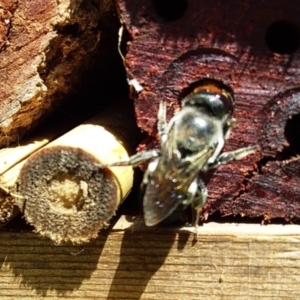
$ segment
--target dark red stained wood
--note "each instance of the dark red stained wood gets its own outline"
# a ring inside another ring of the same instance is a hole
[[[292,122],[287,134],[286,121],[300,113],[300,53],[298,44],[300,35],[300,6],[297,0],[284,1],[278,0],[261,1],[257,0],[208,1],[202,0],[186,0],[187,7],[182,16],[173,21],[166,20],[166,16],[157,7],[158,1],[126,0],[118,0],[117,5],[121,20],[131,36],[125,62],[129,77],[137,79],[145,89],[134,98],[138,125],[152,137],[156,137],[156,116],[159,102],[161,98],[167,99],[169,119],[180,106],[180,99],[191,83],[209,76],[230,86],[234,91],[236,102],[234,115],[238,121],[238,125],[234,128],[225,148],[229,150],[252,144],[261,144],[262,151],[242,161],[219,167],[215,172],[207,176],[209,199],[204,209],[203,218],[219,209],[224,215],[238,214],[252,216],[263,216],[268,219],[278,217],[300,219],[300,185],[295,184],[299,178],[297,158],[290,159],[300,151],[296,139],[297,126],[300,122]],[[170,14],[174,9],[176,1],[170,1]],[[286,175],[287,165],[294,171]],[[280,31],[287,40],[280,41]],[[291,50],[288,42],[295,43]],[[272,36],[272,25],[275,32]]]
[[[239,213],[242,209],[245,214],[251,216],[257,216],[264,212],[265,219],[270,219],[275,217],[284,218],[288,221],[299,219],[300,193],[299,194],[300,178],[300,164],[299,157],[284,161],[270,161],[262,169],[260,173],[255,175],[250,181],[247,186],[247,191],[240,197],[238,202],[234,203],[232,208],[233,212],[237,211]]]

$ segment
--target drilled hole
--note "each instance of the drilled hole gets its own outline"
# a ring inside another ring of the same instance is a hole
[[[295,52],[299,47],[300,35],[299,28],[294,24],[290,22],[286,21],[277,21],[270,26],[267,31],[265,37],[268,48],[273,52],[280,54],[291,54]]]
[[[296,114],[298,115],[295,115],[290,119],[286,122],[285,131],[285,136],[290,146],[290,150],[294,153],[300,154],[300,129],[299,131],[300,125],[300,114]]]
[[[155,7],[156,10],[159,16],[161,17],[166,21],[175,21],[181,18],[184,14],[187,8],[187,0],[153,0]]]

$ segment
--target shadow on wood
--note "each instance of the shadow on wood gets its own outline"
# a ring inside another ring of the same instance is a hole
[[[27,232],[15,233],[2,231],[0,243],[0,269],[1,279],[0,298],[7,300],[30,300],[42,297],[53,300],[64,298],[81,299],[171,299],[202,299],[217,300],[222,299],[239,300],[270,299],[298,300],[300,295],[299,284],[300,280],[299,273],[300,261],[299,256],[300,231],[298,225],[273,225],[263,226],[256,224],[206,223],[199,229],[198,242],[193,244],[193,234],[190,228],[160,227],[147,229],[141,219],[131,220],[121,217],[112,228],[100,233],[97,239],[81,248],[65,246],[54,246],[50,241],[39,238],[36,234]]]
[[[97,264],[102,251],[105,245],[107,235],[103,235],[98,239],[82,247],[67,245],[55,246],[51,240],[47,239],[41,239],[38,235],[30,233],[14,233],[2,232],[0,242],[0,270],[10,270],[14,276],[14,282],[18,283],[20,289],[33,290],[30,293],[31,297],[47,296],[50,291],[58,296],[65,296],[80,288],[83,282],[89,279],[97,268]],[[12,292],[14,297],[20,296],[23,292]],[[1,283],[7,285],[6,279]],[[9,235],[9,239],[5,238],[5,235]],[[11,292],[8,287],[7,293]]]
[[[141,299],[148,284],[153,275],[163,266],[171,248],[173,247],[176,237],[176,232],[174,231],[167,236],[158,232],[156,238],[151,237],[151,241],[148,241],[147,234],[137,231],[143,221],[141,218],[138,222],[132,223],[132,225],[124,231],[120,247],[119,262],[111,284],[107,299],[119,299],[128,293],[128,299]],[[182,242],[179,248],[184,247]],[[184,238],[185,242],[188,238],[187,236]]]

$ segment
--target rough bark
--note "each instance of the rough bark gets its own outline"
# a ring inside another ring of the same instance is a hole
[[[91,62],[92,57],[99,43],[101,33],[97,25],[102,12],[109,6],[110,1],[93,1],[71,0],[56,1],[52,0],[24,1],[14,1],[0,0],[0,7],[0,110],[0,146],[5,146],[20,139],[24,132],[36,124],[41,116],[50,112],[53,107],[58,104],[65,95],[73,91],[82,71],[86,69]]]

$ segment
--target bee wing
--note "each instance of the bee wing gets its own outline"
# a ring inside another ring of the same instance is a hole
[[[143,204],[145,224],[148,226],[153,226],[159,223],[170,215],[177,208],[180,203],[185,200],[188,189],[200,170],[203,169],[209,159],[214,151],[214,148],[204,148],[196,154],[179,161],[179,160],[172,166],[169,165],[169,158],[161,157],[158,166],[148,184],[144,195]]]

